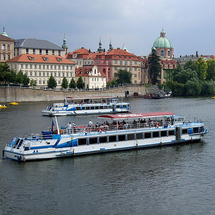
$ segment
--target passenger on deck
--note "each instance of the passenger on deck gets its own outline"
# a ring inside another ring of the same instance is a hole
[[[67,126],[68,133],[71,133],[72,125],[70,121]]]
[[[91,119],[88,124],[88,127],[92,127],[93,123]]]

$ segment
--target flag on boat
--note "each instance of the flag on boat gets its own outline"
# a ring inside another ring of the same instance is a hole
[[[53,133],[54,122],[52,119],[52,125],[51,130]]]

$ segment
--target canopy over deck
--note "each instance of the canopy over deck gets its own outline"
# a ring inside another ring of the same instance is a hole
[[[114,97],[108,96],[88,96],[84,97],[86,96],[80,97],[73,97],[67,96],[66,99],[71,99],[75,100],[78,99],[76,100],[84,99],[82,100],[88,99],[92,99],[90,100],[97,99],[114,99]]]
[[[136,118],[134,119],[140,118],[161,117],[167,117],[174,116],[175,114],[171,112],[151,112],[149,113],[144,113],[128,114],[122,114],[106,115],[100,115],[99,118],[108,119],[116,120],[117,119],[132,119]]]

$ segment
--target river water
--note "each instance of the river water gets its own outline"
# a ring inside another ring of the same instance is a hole
[[[0,160],[0,214],[75,214],[115,214],[147,214],[152,215],[193,214],[215,214],[215,149],[214,116],[215,101],[211,98],[174,98],[155,100],[138,98],[130,100],[133,112],[169,111],[184,116],[189,119],[198,118],[203,120],[209,132],[201,142],[157,148],[127,151],[84,156],[72,158],[52,159],[52,160],[21,163],[9,160]],[[2,151],[6,143],[10,142],[13,136],[20,135],[31,132],[39,132],[51,126],[51,118],[42,116],[41,110],[52,103],[49,102],[37,102],[33,103],[21,103],[17,106],[10,106],[4,110],[0,110],[0,150]],[[76,120],[77,125],[87,123],[91,119],[95,123],[98,116],[78,116],[76,117],[59,117],[59,123],[64,126],[70,121]]]

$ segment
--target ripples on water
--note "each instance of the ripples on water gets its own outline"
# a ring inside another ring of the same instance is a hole
[[[72,158],[56,159],[45,161],[22,163],[6,160],[0,160],[0,185],[1,189],[0,202],[0,214],[215,214],[214,197],[215,186],[214,155],[215,150],[214,143],[214,113],[215,101],[210,98],[171,98],[173,99],[158,100],[130,99],[133,107],[132,112],[169,111],[192,118],[201,118],[205,123],[206,128],[211,132],[200,142],[167,147],[102,154]],[[49,103],[22,103],[18,106],[12,106],[0,111],[0,150],[2,150],[5,144],[11,141],[11,137],[29,132],[39,131],[51,126],[51,119],[47,117],[42,117],[41,112]],[[95,123],[97,116],[79,116],[77,117],[59,117],[59,123],[64,124],[75,119],[76,124],[87,123],[91,118]]]

